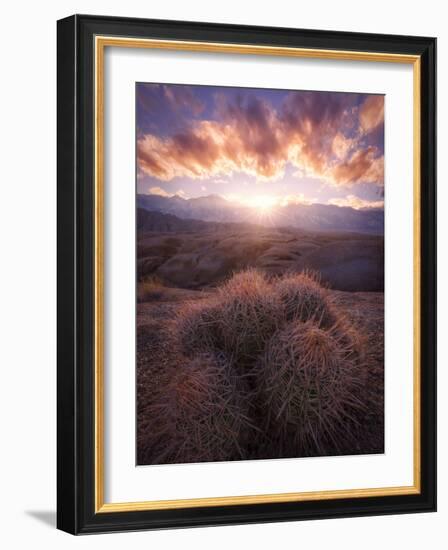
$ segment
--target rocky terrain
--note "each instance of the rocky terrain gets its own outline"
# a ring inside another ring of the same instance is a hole
[[[336,232],[313,232],[290,227],[268,227],[247,223],[215,222],[180,218],[174,215],[138,209],[137,218],[137,271],[139,282],[154,276],[167,286],[188,289],[199,289],[214,286],[224,280],[232,273],[248,267],[258,268],[271,275],[302,271],[308,269],[319,271],[323,280],[331,289],[349,291],[382,291],[384,287],[383,276],[384,263],[383,236],[358,233]]]

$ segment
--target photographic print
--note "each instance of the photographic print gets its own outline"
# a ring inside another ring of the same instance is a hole
[[[58,20],[58,332],[57,528],[73,534],[366,516],[436,511],[436,38],[77,15]]]
[[[142,83],[136,84],[137,171],[137,461],[138,465],[382,453],[384,449],[383,393],[384,299],[384,99],[383,95]]]

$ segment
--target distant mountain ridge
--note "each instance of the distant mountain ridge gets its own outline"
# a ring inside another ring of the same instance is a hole
[[[166,214],[159,211],[154,211],[141,208],[137,208],[137,231],[144,233],[147,232],[162,232],[166,233],[175,232],[183,232],[188,233],[206,231],[209,233],[218,232],[225,230],[234,230],[241,229],[247,231],[259,229],[260,225],[255,225],[242,222],[214,222],[206,221],[190,218],[181,218],[172,214]]]
[[[218,195],[211,195],[197,198],[185,199],[178,196],[168,197],[157,195],[138,194],[137,199],[137,207],[150,211],[173,215],[181,219],[209,222],[232,223],[246,223],[262,225],[269,227],[282,227],[289,226],[309,231],[338,231],[355,232],[382,235],[384,231],[384,210],[374,209],[357,210],[349,207],[341,207],[332,205],[316,204],[307,205],[301,204],[292,204],[274,207],[265,218],[261,219],[256,209],[237,204],[226,200]]]

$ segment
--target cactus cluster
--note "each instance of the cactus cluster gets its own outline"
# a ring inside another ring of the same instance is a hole
[[[150,401],[145,412],[147,422],[139,432],[139,463],[171,463],[326,455],[356,452],[356,439],[368,406],[363,391],[366,379],[366,369],[363,339],[340,313],[316,275],[311,273],[289,274],[270,280],[257,270],[248,270],[234,275],[208,298],[183,305],[171,327],[172,352],[176,357],[160,378],[157,394]]]

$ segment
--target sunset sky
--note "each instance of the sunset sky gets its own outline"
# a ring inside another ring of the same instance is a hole
[[[136,87],[137,105],[137,192],[189,198],[214,194],[249,205],[267,204],[310,203],[333,204],[358,208],[382,208],[384,192],[384,96],[353,93],[295,91],[138,83]]]

